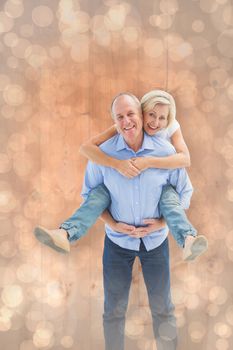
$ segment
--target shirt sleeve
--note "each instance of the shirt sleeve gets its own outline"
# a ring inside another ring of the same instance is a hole
[[[193,193],[193,188],[189,177],[185,169],[181,168],[182,169],[176,169],[171,172],[170,177],[170,183],[176,190],[179,195],[180,199],[180,202],[183,209],[188,209],[190,205],[191,198]]]
[[[180,124],[179,123],[175,118],[171,125],[168,126],[167,131],[168,137],[171,138],[173,134],[174,134],[176,130],[180,128]]]
[[[102,167],[89,161],[85,172],[84,180],[81,195],[85,200],[88,195],[89,191],[96,187],[100,184],[104,182],[102,169],[100,168]]]

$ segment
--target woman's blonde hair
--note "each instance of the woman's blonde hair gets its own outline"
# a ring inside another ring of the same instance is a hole
[[[167,127],[173,122],[176,117],[176,106],[174,98],[170,94],[165,91],[161,90],[152,90],[144,95],[141,99],[141,103],[142,111],[143,113],[153,109],[154,108],[156,104],[164,104],[169,106],[168,124]]]

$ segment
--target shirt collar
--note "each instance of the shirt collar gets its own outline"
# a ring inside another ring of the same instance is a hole
[[[141,147],[140,148],[136,153],[137,153],[144,150],[148,149],[149,150],[153,150],[154,148],[154,144],[151,136],[150,136],[144,132],[143,142]],[[119,134],[117,142],[116,149],[117,151],[121,151],[121,150],[125,149],[133,151],[127,144],[124,139],[122,135],[120,134]]]

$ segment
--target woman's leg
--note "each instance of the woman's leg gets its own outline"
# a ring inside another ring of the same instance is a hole
[[[183,253],[183,259],[189,261],[193,260],[197,257],[204,253],[208,247],[208,242],[206,238],[202,235],[197,235],[197,231],[190,222],[187,217],[183,208],[181,207],[180,202],[179,195],[171,185],[165,185],[163,189],[159,204],[160,212],[166,221],[170,231],[173,236],[180,247],[184,248]]]
[[[189,221],[187,217],[183,208],[181,207],[180,202],[179,195],[171,185],[165,185],[163,189],[159,203],[160,213],[165,219],[171,233],[176,241],[180,247],[184,247],[185,239],[188,235],[195,236],[197,235],[197,231],[192,225]]]
[[[71,242],[75,241],[85,235],[90,228],[96,221],[106,208],[108,208],[110,204],[110,195],[107,189],[104,184],[97,185],[97,187],[90,191],[87,197],[80,207],[73,213],[71,217],[66,220],[61,224],[60,228],[62,228],[68,232],[69,240]]]
[[[37,239],[42,243],[61,253],[68,253],[70,250],[70,243],[77,240],[82,237],[95,222],[105,209],[109,207],[110,201],[110,195],[106,187],[102,184],[93,189],[79,208],[75,211],[73,215],[62,223],[59,229],[52,230],[39,226],[35,228],[34,233]]]

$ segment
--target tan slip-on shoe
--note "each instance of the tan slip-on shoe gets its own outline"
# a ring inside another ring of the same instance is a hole
[[[183,249],[183,260],[188,261],[192,261],[196,259],[196,258],[204,253],[205,253],[208,248],[208,241],[205,236],[201,235],[197,235],[196,237],[192,236],[187,236],[185,240],[185,245]]]
[[[61,253],[69,253],[70,251],[70,245],[69,241],[67,237],[67,232],[63,229],[61,229],[49,230],[41,226],[39,226],[34,229],[34,234],[36,237],[40,242]]]

